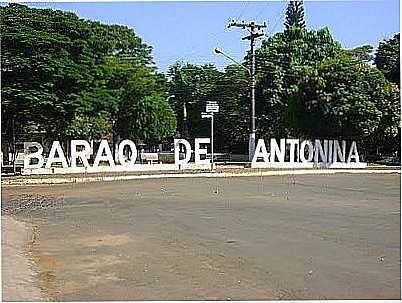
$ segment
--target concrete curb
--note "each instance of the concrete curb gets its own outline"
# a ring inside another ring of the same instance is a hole
[[[75,183],[84,183],[102,181],[120,181],[133,180],[150,179],[173,178],[215,178],[238,177],[272,176],[301,175],[333,174],[343,173],[344,174],[401,174],[400,170],[358,169],[307,169],[305,170],[290,170],[268,171],[237,173],[224,172],[216,173],[211,172],[201,173],[164,174],[142,175],[109,176],[83,177],[72,177],[40,178],[26,178],[6,180],[1,181],[2,186],[17,186],[42,185],[46,184],[50,185],[54,184]]]

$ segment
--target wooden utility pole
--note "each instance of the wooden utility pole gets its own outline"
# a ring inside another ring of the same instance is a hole
[[[244,29],[248,29],[249,35],[241,39],[244,40],[250,40],[251,67],[251,121],[249,141],[249,161],[252,161],[255,149],[255,134],[256,130],[255,123],[255,88],[256,84],[255,75],[255,40],[260,37],[264,35],[263,28],[266,28],[266,23],[261,24],[257,24],[253,21],[248,23],[243,22],[237,22],[233,21],[228,24],[228,28],[233,27],[238,27]]]

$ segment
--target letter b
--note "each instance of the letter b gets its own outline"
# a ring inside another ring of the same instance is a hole
[[[43,148],[41,144],[37,142],[24,142],[24,155],[25,153],[24,162],[24,169],[37,169],[42,167],[44,163],[44,159],[42,155],[43,151]],[[38,163],[36,164],[31,164],[31,159],[38,159]],[[31,153],[30,150],[32,148],[36,148],[38,150],[35,152]]]

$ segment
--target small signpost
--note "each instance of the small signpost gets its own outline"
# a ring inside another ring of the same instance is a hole
[[[214,165],[214,117],[214,113],[218,113],[219,111],[219,105],[217,101],[207,101],[206,106],[206,112],[202,112],[201,115],[202,118],[210,118],[211,120],[211,169],[213,169]]]

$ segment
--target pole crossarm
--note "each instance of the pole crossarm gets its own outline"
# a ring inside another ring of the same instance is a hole
[[[240,22],[236,22],[233,20],[228,24],[228,28],[233,27],[239,27],[244,29],[248,28],[253,29],[255,28],[259,30],[267,27],[265,22],[262,24],[257,24],[253,21],[252,21],[248,23],[243,22],[245,21]]]

